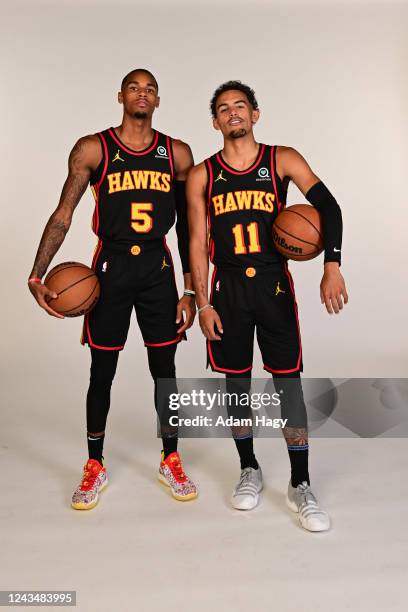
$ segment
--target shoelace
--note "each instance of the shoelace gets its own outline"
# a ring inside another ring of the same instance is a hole
[[[98,473],[95,469],[94,471],[87,469],[87,464],[84,469],[84,472],[81,484],[81,489],[91,489],[94,485],[96,479],[98,475]]]
[[[238,484],[237,489],[239,489],[240,488],[250,480],[250,471],[249,469],[247,470],[243,470],[241,474],[239,483]]]
[[[179,460],[175,460],[171,462],[172,471],[178,480],[182,480],[186,478],[185,474],[184,474],[182,466],[180,461]]]
[[[311,490],[309,485],[307,484],[303,484],[302,482],[302,484],[298,486],[298,490],[300,490],[301,494],[301,506],[307,505],[309,502],[313,502],[316,506],[317,505],[317,501]]]

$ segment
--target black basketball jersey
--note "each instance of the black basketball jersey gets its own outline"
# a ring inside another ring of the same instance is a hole
[[[97,134],[102,144],[103,158],[98,168],[91,176],[91,187],[95,200],[95,206],[92,225],[93,230],[100,239],[125,244],[137,241],[163,238],[175,221],[175,202],[173,186],[174,168],[170,137],[154,130],[153,141],[144,151],[134,151],[121,142],[113,127]]]
[[[276,171],[276,146],[260,144],[257,159],[251,167],[243,171],[239,171],[229,166],[223,158],[220,151],[205,161],[208,177],[207,190],[209,241],[210,260],[217,266],[260,266],[283,261],[284,259],[274,247],[272,236],[272,225],[279,211],[285,206],[287,193]]]

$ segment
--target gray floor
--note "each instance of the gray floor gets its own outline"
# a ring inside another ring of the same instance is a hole
[[[397,439],[314,439],[312,444],[311,471],[315,493],[333,518],[333,530],[323,534],[309,534],[300,528],[295,516],[286,509],[283,498],[288,476],[288,460],[283,440],[256,440],[257,453],[267,482],[260,506],[249,514],[231,510],[228,499],[239,472],[231,440],[185,440],[180,443],[187,471],[201,486],[198,500],[185,504],[174,501],[156,479],[160,444],[155,437],[154,418],[142,392],[140,415],[126,407],[123,383],[114,394],[105,453],[110,482],[97,508],[87,513],[69,509],[70,493],[80,477],[85,449],[80,385],[61,399],[61,390],[49,380],[43,388],[31,380],[20,380],[20,392],[5,398],[1,436],[2,493],[1,510],[1,589],[69,589],[77,591],[77,609],[86,612],[181,610],[246,610],[365,611],[406,610],[404,579],[407,575],[408,531],[406,525],[408,494],[406,483],[406,440]]]

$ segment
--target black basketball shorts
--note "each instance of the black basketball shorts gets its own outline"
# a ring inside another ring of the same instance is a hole
[[[81,342],[95,348],[105,350],[120,350],[124,348],[128,332],[132,310],[135,309],[137,320],[146,346],[164,346],[179,342],[185,335],[176,333],[179,326],[175,323],[178,298],[172,259],[164,240],[159,241],[149,241],[124,247],[99,241],[93,260],[92,265],[100,281],[101,289],[99,301],[93,310],[85,316]]]
[[[254,334],[256,328],[257,341],[262,355],[264,369],[275,374],[283,374],[302,371],[302,351],[297,306],[292,278],[286,264],[260,268],[214,268],[211,285],[211,293],[210,302],[219,315],[223,326],[223,332],[221,341],[207,341],[207,352],[208,362],[214,371],[226,373],[249,373],[252,369]]]

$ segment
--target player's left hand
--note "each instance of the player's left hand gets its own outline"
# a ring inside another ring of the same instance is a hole
[[[321,303],[325,305],[328,313],[333,315],[333,312],[337,314],[342,310],[344,304],[348,304],[348,296],[344,279],[339,269],[339,265],[335,262],[327,262],[324,267],[324,272],[320,286],[320,291]]]
[[[196,308],[194,296],[183,296],[179,301],[177,305],[176,322],[178,324],[183,321],[183,312],[185,315],[185,321],[177,331],[177,333],[182,333],[186,330],[192,326],[196,313]]]

